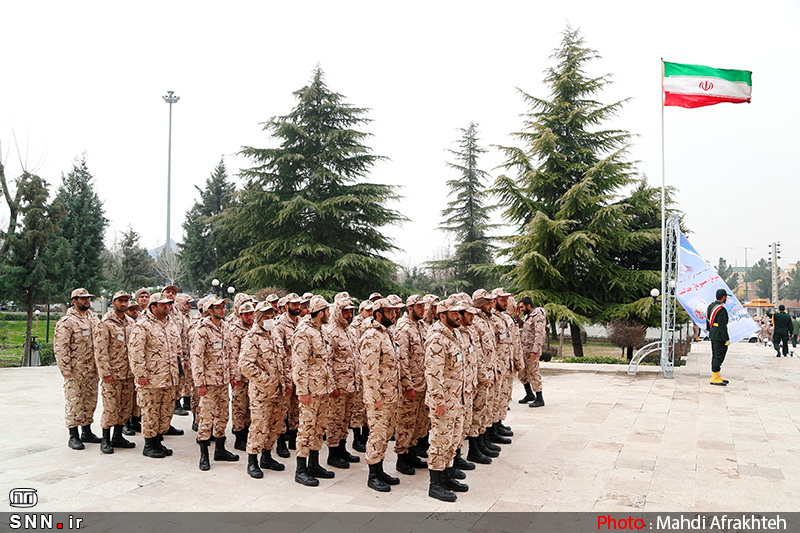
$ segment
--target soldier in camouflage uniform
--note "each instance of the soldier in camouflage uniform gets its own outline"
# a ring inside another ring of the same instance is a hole
[[[426,327],[423,318],[425,304],[419,294],[409,296],[406,302],[407,313],[397,321],[393,334],[399,349],[400,378],[403,394],[399,402],[395,436],[396,440],[395,451],[398,457],[396,468],[398,472],[408,475],[415,475],[415,468],[426,468],[427,464],[421,461],[416,455],[416,444],[418,439],[427,433],[428,410],[425,401],[424,349]]]
[[[491,366],[491,360],[487,359],[483,351],[486,334],[482,335],[475,323],[482,311],[471,304],[462,314],[461,338],[469,338],[470,348],[467,352],[468,369],[465,373],[465,425],[463,435],[469,441],[468,462],[483,464],[491,464],[492,459],[481,451],[480,439],[485,426],[484,421],[487,417],[487,394],[493,379],[493,370]],[[462,463],[454,465],[463,470],[466,466]],[[460,456],[460,450],[457,450],[457,460]],[[495,340],[492,334],[491,341]],[[474,303],[470,298],[469,303]]]
[[[177,294],[173,307],[174,311],[170,317],[180,326],[182,342],[184,348],[182,362],[182,367],[183,373],[180,377],[174,414],[181,416],[188,415],[188,411],[196,408],[199,398],[194,391],[193,381],[189,359],[189,338],[188,334],[191,323],[190,315],[191,303],[193,299],[189,294]]]
[[[395,429],[397,407],[400,400],[400,383],[399,350],[388,328],[395,323],[399,307],[394,306],[386,299],[379,299],[373,303],[373,318],[366,322],[367,327],[359,342],[359,352],[361,360],[361,372],[364,389],[364,401],[370,430],[366,450],[366,461],[369,466],[368,486],[376,491],[385,492],[390,491],[390,485],[397,485],[400,479],[387,475],[382,467],[388,443]]]
[[[198,408],[198,426],[197,441],[200,447],[200,456],[199,467],[203,472],[210,469],[208,450],[212,436],[215,441],[214,461],[238,461],[239,457],[225,449],[225,433],[228,422],[230,401],[228,388],[231,376],[230,361],[226,348],[229,341],[227,330],[222,324],[228,299],[213,298],[207,302],[210,315],[202,320],[193,332],[190,341],[190,355],[194,380],[200,396],[200,402]]]
[[[255,309],[254,324],[242,340],[238,364],[242,376],[249,381],[248,391],[252,420],[247,439],[248,466],[247,471],[252,478],[263,478],[262,468],[277,471],[283,471],[286,466],[272,458],[271,451],[284,426],[283,398],[288,390],[284,390],[282,382],[283,362],[271,333],[274,327],[275,310],[268,302],[260,302]],[[262,459],[257,463],[257,456],[260,451]]]
[[[323,468],[319,463],[319,453],[328,422],[331,397],[335,399],[339,397],[330,368],[330,343],[323,329],[330,316],[329,305],[322,296],[313,296],[309,302],[309,320],[303,320],[298,326],[292,338],[292,374],[296,392],[300,406],[299,427],[297,439],[297,464],[294,481],[306,486],[319,486],[318,478],[329,479],[335,477],[334,473]]]
[[[494,458],[499,456],[500,448],[490,440],[490,433],[497,401],[497,385],[498,369],[496,356],[497,348],[497,337],[493,318],[496,298],[484,289],[478,289],[472,294],[474,304],[480,311],[475,317],[473,326],[478,334],[480,349],[478,364],[478,376],[479,384],[485,383],[484,387],[479,385],[473,406],[473,413],[472,434],[478,433],[475,444],[479,451],[487,457]],[[475,456],[468,456],[469,460],[479,462]]]
[[[142,432],[145,439],[143,455],[153,458],[162,458],[173,452],[162,444],[164,434],[168,433],[173,412],[174,389],[179,382],[178,365],[181,357],[182,343],[179,330],[170,317],[172,301],[157,293],[151,296],[148,308],[131,328],[128,351],[130,364],[136,382],[137,400],[142,412]]]
[[[542,384],[539,361],[546,332],[546,310],[541,307],[534,307],[530,297],[523,297],[518,307],[525,313],[522,331],[522,351],[525,363],[524,370],[520,372],[520,380],[524,385],[527,394],[519,403],[527,403],[523,400],[530,401],[529,407],[536,407],[545,406],[542,391]]]
[[[453,476],[453,462],[456,448],[461,437],[463,419],[464,369],[464,344],[458,330],[461,325],[460,311],[467,308],[455,300],[448,298],[438,304],[436,310],[440,320],[432,326],[425,347],[426,404],[429,409],[431,424],[430,447],[428,451],[430,477],[429,496],[443,501],[452,502],[456,500],[456,496],[452,491],[466,492],[469,487],[457,481]]]
[[[79,451],[85,448],[84,442],[100,444],[101,440],[92,432],[91,425],[97,404],[98,386],[98,375],[94,352],[94,333],[100,321],[90,308],[93,295],[83,288],[72,290],[71,297],[72,306],[56,324],[54,339],[54,353],[60,371],[64,379],[65,409],[65,419],[69,434],[68,447]],[[79,437],[78,427],[83,428]]]
[[[242,376],[239,371],[238,362],[242,338],[245,336],[254,323],[255,303],[250,296],[240,293],[236,295],[240,302],[234,301],[234,307],[237,315],[224,322],[228,329],[230,342],[228,346],[228,354],[230,359],[231,377],[231,407],[232,429],[235,438],[234,449],[245,451],[246,447],[248,428],[251,422],[251,413],[249,407],[247,378]]]
[[[275,338],[277,347],[284,360],[284,374],[283,379],[284,385],[293,388],[290,396],[284,398],[284,408],[286,420],[286,430],[278,437],[276,452],[281,457],[286,458],[290,456],[287,446],[287,441],[291,449],[295,449],[297,430],[299,419],[299,410],[297,396],[293,390],[294,386],[292,380],[292,365],[291,338],[295,331],[300,317],[302,299],[296,293],[291,293],[281,299],[286,311],[278,318],[272,334]]]
[[[457,470],[474,470],[477,466],[462,457],[461,445],[468,436],[472,423],[474,404],[474,399],[477,389],[478,381],[477,377],[480,340],[474,328],[474,318],[480,311],[473,307],[471,298],[465,292],[450,296],[459,303],[461,319],[461,326],[458,330],[464,347],[462,364],[463,370],[463,400],[461,432],[458,436],[456,453],[453,462],[454,471],[458,474]],[[455,478],[461,478],[457,474]]]
[[[130,418],[134,393],[134,381],[129,362],[128,351],[128,333],[134,322],[126,313],[130,298],[130,294],[119,290],[112,298],[112,308],[105,315],[96,328],[94,342],[96,363],[99,375],[102,379],[103,413],[100,421],[103,433],[100,449],[102,453],[112,454],[115,448],[134,448],[135,444],[125,439],[122,432],[123,425]],[[115,429],[111,438],[111,427]]]
[[[131,436],[137,432],[141,432],[141,412],[138,403],[137,393],[134,393],[134,398],[131,416],[123,428],[124,435]],[[129,306],[129,311],[135,307],[131,305],[135,302],[138,306],[139,310],[134,317],[131,313],[127,313],[136,321],[140,318],[148,308],[150,297],[150,291],[145,288],[139,288],[134,294],[134,301]]]
[[[369,433],[369,429],[367,425],[366,410],[363,399],[363,381],[361,375],[361,365],[359,351],[359,341],[364,331],[367,319],[371,321],[373,302],[368,299],[361,302],[359,306],[359,313],[354,318],[349,328],[352,337],[354,342],[354,360],[356,380],[355,384],[356,388],[349,424],[353,431],[353,449],[361,453],[365,453]]]
[[[515,346],[515,336],[519,337],[519,331],[512,317],[505,312],[510,294],[502,288],[496,288],[491,292],[495,297],[495,311],[492,317],[496,332],[497,347],[496,352],[496,358],[498,371],[497,378],[497,401],[494,414],[492,427],[488,431],[490,440],[497,444],[510,444],[513,431],[501,423],[506,417],[511,398],[514,377],[518,364],[519,355]]]
[[[327,464],[339,468],[349,468],[349,462],[359,462],[360,458],[349,453],[346,448],[346,439],[357,392],[358,394],[355,356],[354,351],[356,342],[349,327],[353,319],[354,306],[350,297],[340,293],[331,308],[331,320],[322,328],[330,343],[330,366],[338,398],[331,398],[329,422],[327,429],[327,442],[329,451]]]

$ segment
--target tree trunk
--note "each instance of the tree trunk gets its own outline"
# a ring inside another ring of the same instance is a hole
[[[576,324],[570,324],[570,330],[573,348],[574,356],[579,357],[584,357],[582,342],[581,344],[580,326]]]
[[[559,338],[558,357],[562,357],[563,355],[563,351],[564,337],[565,327],[561,326],[560,331]]]
[[[633,357],[633,346],[630,346],[626,347],[628,361],[631,361]]]
[[[21,366],[30,366],[31,362],[30,358],[31,354],[31,338],[33,314],[33,292],[29,290],[27,301],[27,310],[26,331],[23,358]]]

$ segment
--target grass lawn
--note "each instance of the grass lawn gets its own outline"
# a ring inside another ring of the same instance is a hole
[[[623,349],[605,341],[589,340],[583,346],[584,356],[589,357],[610,357],[622,359],[626,359],[624,355]],[[574,352],[570,339],[565,339],[563,347],[563,352],[562,357],[574,357]],[[558,349],[558,341],[551,341],[551,347]]]
[[[8,321],[2,320],[0,323],[0,367],[19,366],[23,353],[26,326],[26,322],[22,321]],[[32,335],[37,336],[37,342],[45,342],[46,324],[46,319],[40,318],[38,324],[35,319],[32,325]],[[51,318],[50,327],[50,342],[52,343],[56,321]]]

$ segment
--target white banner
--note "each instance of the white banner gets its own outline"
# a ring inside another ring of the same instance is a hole
[[[733,293],[712,267],[708,265],[686,238],[684,234],[680,231],[679,260],[679,268],[676,292],[677,299],[693,320],[704,331],[706,327],[706,314],[709,304],[716,300],[715,292],[721,287],[731,294]],[[731,344],[747,338],[760,329],[758,326],[735,296],[728,296],[725,307],[729,315],[728,331]]]

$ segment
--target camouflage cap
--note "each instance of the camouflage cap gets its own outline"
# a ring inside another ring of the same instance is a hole
[[[149,306],[157,303],[165,304],[163,303],[173,303],[173,300],[168,298],[160,292],[158,292],[151,295],[150,297]]]
[[[112,298],[112,302],[113,301],[119,298],[126,298],[130,299],[131,295],[125,291],[119,291],[115,292]]]
[[[291,293],[285,297],[286,299],[286,303],[302,303],[303,299],[295,293]]]
[[[180,288],[174,285],[167,285],[162,291],[162,292],[166,292],[167,290],[171,290],[176,293],[180,292]]]
[[[309,310],[310,313],[315,313],[329,307],[330,305],[323,296],[315,295],[310,299]]]
[[[202,297],[198,302],[197,306],[200,313],[203,313],[207,311],[207,309],[208,297]]]
[[[279,307],[283,307],[287,305],[289,297],[288,298],[288,295],[278,299],[277,306]]]
[[[497,298],[492,294],[488,293],[485,289],[478,289],[472,293],[472,299],[476,305],[480,305],[484,301],[491,300]]]
[[[270,304],[275,301],[277,301],[281,298],[276,294],[274,293],[270,293],[265,299],[265,301],[270,303]]]
[[[409,296],[406,301],[406,307],[410,307],[418,303],[424,303],[422,296],[418,294],[414,294],[410,296]]]
[[[264,301],[258,303],[255,307],[254,312],[255,310],[256,315],[261,315],[270,311],[277,311],[268,301]]]
[[[471,301],[471,298],[467,293],[463,292],[459,292],[451,295],[450,297],[458,301]]]
[[[134,300],[132,300],[129,304],[127,310],[141,310],[141,306]]]
[[[341,309],[356,309],[356,307],[353,303],[351,297],[340,297],[335,299],[335,305]]]
[[[440,301],[440,299],[437,295],[431,294],[427,294],[423,297],[423,301],[426,303],[436,302]]]
[[[310,302],[310,301],[314,296],[314,294],[310,292],[305,292],[302,297],[301,303],[303,303]]]
[[[358,308],[359,312],[364,310],[371,311],[374,305],[374,303],[370,300],[365,300],[360,303],[360,304]]]
[[[513,296],[513,294],[506,291],[505,290],[504,288],[499,287],[492,290],[491,294],[496,297],[502,297]]]
[[[74,290],[73,290],[71,294],[71,299],[79,298],[83,298],[87,297],[92,298],[96,295],[88,293],[87,289],[83,288],[78,288]]]
[[[246,300],[240,305],[237,311],[237,314],[241,315],[242,314],[255,311],[255,307],[253,302],[249,300]]]
[[[234,295],[233,305],[234,309],[238,310],[239,308],[244,302],[253,300],[253,297],[245,293],[241,292]]]
[[[403,305],[396,305],[391,302],[388,298],[382,298],[377,300],[373,303],[372,312],[384,309],[400,309]]]
[[[141,295],[141,294],[145,294],[150,295],[150,291],[148,289],[144,288],[140,288],[135,292],[134,296],[137,301]]]
[[[380,293],[376,292],[373,292],[369,297],[368,299],[374,302],[375,301],[379,299],[382,299],[383,297]]]
[[[346,298],[350,299],[351,298],[348,292],[346,291],[344,291],[337,293],[333,300],[337,300],[341,298]]]
[[[207,309],[211,307],[212,306],[218,305],[222,305],[227,303],[230,301],[227,299],[225,299],[214,296],[210,297],[209,297],[206,303],[206,307]]]
[[[191,295],[185,293],[181,293],[175,296],[175,303],[181,304],[185,304],[195,300],[194,299]]]
[[[398,295],[394,294],[389,294],[386,298],[392,305],[399,308],[403,307],[403,301]]]
[[[459,311],[466,310],[467,306],[460,302],[451,298],[450,298],[444,300],[437,304],[436,311],[437,314],[446,312],[451,311]]]

